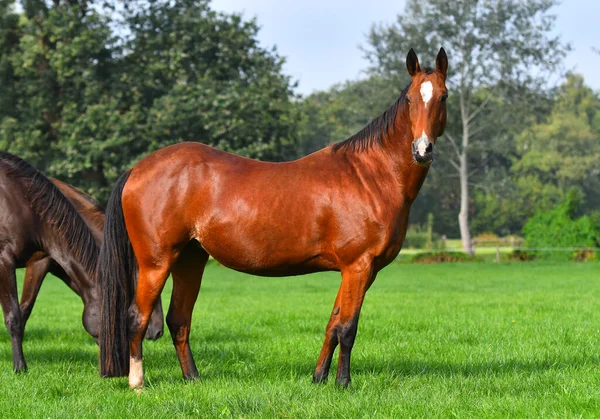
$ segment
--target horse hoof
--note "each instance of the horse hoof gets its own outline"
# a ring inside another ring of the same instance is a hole
[[[129,385],[130,389],[135,391],[139,393],[144,387],[144,383],[143,378],[140,382],[140,380],[133,381],[135,380],[129,380]]]
[[[338,378],[336,381],[337,386],[341,387],[342,388],[348,388],[351,382],[349,378]]]
[[[17,374],[27,373],[27,368],[26,364],[22,363],[20,363],[14,366],[14,372]]]
[[[316,373],[314,374],[313,375],[312,380],[314,384],[323,384],[327,382],[328,378],[328,374],[320,374]]]

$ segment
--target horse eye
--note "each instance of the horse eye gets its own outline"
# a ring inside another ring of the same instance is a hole
[[[449,95],[445,94],[443,95],[442,95],[440,99],[442,102],[446,102],[448,96]]]

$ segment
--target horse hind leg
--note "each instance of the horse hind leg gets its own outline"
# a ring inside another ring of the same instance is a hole
[[[129,325],[130,347],[130,361],[129,384],[130,388],[139,388],[144,386],[144,377],[142,359],[142,342],[147,330],[151,315],[164,286],[169,274],[169,264],[165,264],[160,266],[144,266],[140,265],[138,282],[134,299],[129,309],[129,317],[128,321]]]
[[[190,380],[199,376],[189,344],[189,337],[193,310],[200,288],[204,269],[208,259],[208,254],[197,242],[193,241],[188,244],[181,254],[178,260],[172,267],[173,283],[173,289],[167,317],[167,323],[180,364],[184,378]]]
[[[27,369],[22,346],[24,330],[18,299],[15,271],[14,264],[11,258],[5,256],[0,259],[0,302],[3,312],[5,325],[10,335],[12,349],[14,372],[21,372]]]

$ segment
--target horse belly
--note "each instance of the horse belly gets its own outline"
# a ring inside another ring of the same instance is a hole
[[[261,276],[288,276],[328,270],[336,269],[335,262],[331,256],[322,251],[323,245],[318,239],[293,231],[283,232],[278,228],[271,226],[261,226],[255,225],[251,228],[244,228],[237,225],[226,225],[222,224],[217,227],[205,231],[203,238],[199,240],[204,249],[216,260],[223,265],[235,270]]]

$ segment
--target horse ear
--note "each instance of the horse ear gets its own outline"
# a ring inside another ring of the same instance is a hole
[[[414,77],[420,70],[420,68],[418,58],[416,54],[412,48],[411,48],[407,56],[406,62],[407,70],[411,77]]]
[[[447,56],[445,50],[441,47],[436,58],[436,70],[439,72],[446,78],[447,74],[448,62]]]

